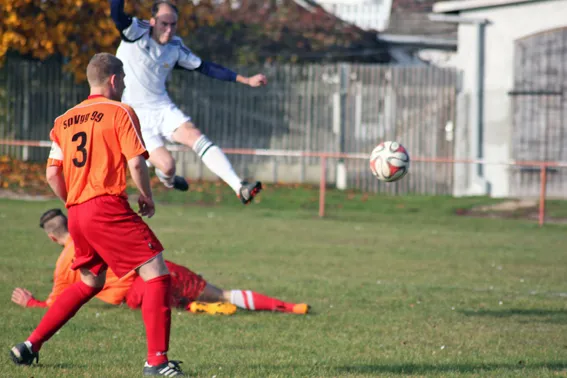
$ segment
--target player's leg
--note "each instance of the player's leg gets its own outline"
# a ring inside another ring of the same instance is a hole
[[[182,191],[186,191],[190,188],[187,182],[183,177],[175,175],[176,170],[175,161],[169,150],[164,146],[164,141],[160,135],[151,135],[143,136],[146,146],[146,148],[150,154],[148,161],[150,165],[154,166],[156,175],[159,179],[166,187],[176,189]]]
[[[143,302],[143,298],[145,293],[145,283],[142,278],[138,275],[133,281],[130,287],[125,296],[125,302],[127,306],[131,309],[140,309]]]
[[[145,364],[143,371],[144,376],[182,376],[183,374],[179,366],[179,361],[168,361],[167,354],[169,345],[171,322],[171,277],[165,264],[161,253],[142,265],[136,270],[139,275],[145,282],[145,291],[142,303],[142,315],[146,331],[148,347],[148,358]]]
[[[177,108],[171,108],[169,114],[168,125],[174,125],[173,129],[165,131],[166,137],[173,141],[187,146],[193,149],[206,166],[216,175],[228,184],[235,192],[244,204],[250,203],[257,194],[261,191],[262,187],[261,182],[255,182],[249,183],[242,180],[235,172],[230,162],[222,150],[211,141]]]
[[[233,304],[223,298],[221,290],[207,283],[206,284],[198,295],[194,297],[193,301],[187,306],[187,310],[194,313],[207,313],[213,315],[232,315],[237,311],[237,307]]]
[[[162,146],[155,148],[150,151],[150,158],[148,159],[149,163],[155,167],[156,175],[159,179],[166,187],[176,189],[182,191],[186,191],[190,188],[185,178],[175,175],[176,168],[175,167],[175,160],[169,151],[162,144]]]
[[[273,311],[300,314],[306,314],[310,309],[308,305],[303,303],[296,304],[287,302],[255,292],[248,290],[222,290],[208,283],[197,301],[210,302],[217,302],[221,301],[230,303],[240,308],[255,311]]]
[[[141,308],[143,320],[145,325],[148,344],[148,357],[144,371],[157,369],[168,362],[167,355],[169,344],[171,321],[171,310],[170,306],[171,290],[171,277],[165,264],[161,253],[154,258],[139,267],[136,271],[145,283],[145,290]]]
[[[175,175],[175,162],[170,152],[166,149],[163,137],[160,130],[160,126],[164,120],[164,112],[163,108],[157,109],[137,107],[135,109],[138,116],[140,123],[142,135],[147,151],[151,154],[147,164],[155,167],[156,175],[159,179],[166,187],[176,189],[182,191],[187,191],[189,187],[186,180],[182,177]]]
[[[121,278],[135,269],[144,282],[144,291],[142,305],[142,316],[145,326],[148,351],[147,360],[143,370],[144,375],[155,375],[182,376],[181,370],[176,361],[169,361],[167,355],[169,344],[171,321],[170,299],[171,283],[171,278],[161,255],[163,248],[160,242],[145,222],[131,208],[127,200],[121,197],[109,196],[102,196],[92,200],[99,211],[93,219],[91,243],[95,246],[114,273]]]
[[[16,364],[25,365],[29,365],[33,363],[34,359],[39,360],[38,353],[44,343],[50,339],[57,331],[75,315],[80,308],[102,290],[105,282],[106,270],[100,272],[96,275],[87,269],[82,268],[81,270],[81,281],[69,286],[56,300],[43,317],[39,324],[26,341],[15,346],[11,350],[11,355],[12,359]]]
[[[215,303],[210,303],[196,302],[197,298],[202,294],[207,284],[204,278],[185,267],[171,262],[172,261],[165,261],[167,267],[170,272],[172,279],[172,306],[185,309],[194,313],[206,312],[212,315],[233,315],[237,310],[236,306],[224,301],[218,301]],[[136,296],[134,291],[131,298],[127,298],[131,304],[136,302]]]
[[[13,361],[18,364],[31,364],[44,343],[71,318],[76,314],[80,307],[101,291],[105,281],[107,265],[89,241],[87,235],[92,226],[90,226],[92,211],[88,202],[83,204],[70,207],[68,215],[68,227],[75,246],[75,258],[72,269],[80,269],[81,275],[81,281],[70,286],[60,295],[49,309],[25,343],[19,344],[12,349],[11,354]]]

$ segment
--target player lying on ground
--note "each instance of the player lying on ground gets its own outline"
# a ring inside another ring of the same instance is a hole
[[[206,312],[212,314],[231,314],[235,312],[237,306],[243,309],[259,311],[275,311],[299,314],[306,314],[309,309],[309,305],[289,303],[247,290],[222,290],[206,282],[203,278],[184,267],[165,260],[172,278],[172,307],[183,308],[192,312]],[[60,209],[50,209],[40,217],[40,226],[51,240],[64,247],[57,261],[54,275],[53,288],[46,301],[40,301],[34,298],[32,293],[22,288],[15,288],[12,294],[12,301],[23,307],[49,307],[61,293],[69,286],[80,280],[80,273],[71,269],[74,256],[74,246],[67,227],[67,218]],[[95,297],[109,304],[118,305],[125,302],[130,308],[138,308],[142,306],[144,289],[143,281],[135,272],[126,276],[121,281],[109,268],[106,282],[101,292]]]
[[[231,187],[244,204],[249,203],[262,188],[260,182],[246,183],[238,176],[222,150],[211,142],[172,101],[167,93],[166,81],[174,68],[197,72],[222,81],[237,82],[253,87],[259,87],[267,84],[267,78],[261,74],[250,77],[245,77],[217,64],[204,61],[190,51],[176,34],[178,12],[176,6],[166,1],[157,1],[152,7],[152,18],[147,22],[128,15],[124,13],[124,0],[110,0],[112,18],[121,35],[121,41],[116,54],[124,63],[126,89],[121,100],[133,107],[139,118],[144,141],[150,154],[149,162],[156,167],[156,174],[165,186],[183,191],[188,190],[188,185],[184,178],[175,175],[175,162],[171,154],[165,147],[165,140],[182,144],[192,148],[206,166]]]

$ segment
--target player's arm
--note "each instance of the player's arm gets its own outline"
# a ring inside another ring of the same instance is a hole
[[[142,216],[146,216],[150,219],[155,213],[155,206],[152,197],[148,168],[146,164],[146,157],[142,155],[132,157],[128,161],[128,165],[131,176],[140,194],[138,201],[139,209],[138,213]]]
[[[55,194],[65,203],[67,199],[67,191],[63,173],[62,166],[56,166],[52,165],[47,167],[46,172],[46,179],[49,185]]]
[[[52,145],[46,168],[46,179],[53,192],[65,203],[67,199],[67,190],[62,169],[63,163],[63,153],[60,147],[53,129],[50,134],[50,137],[52,141]]]
[[[137,19],[128,15],[124,12],[124,0],[110,0],[111,17],[120,33],[123,40],[130,42],[137,41],[144,33],[148,32],[150,27],[149,22]]]
[[[126,159],[131,176],[140,194],[138,201],[139,207],[139,213],[143,216],[151,217],[155,212],[151,189],[148,169],[146,160],[149,156],[144,144],[140,129],[138,118],[136,114],[130,107],[126,110],[121,112],[117,117],[117,123],[118,137],[122,154]]]
[[[233,71],[218,64],[211,62],[206,61],[202,61],[201,65],[196,69],[196,71],[207,76],[220,80],[225,81],[232,81],[247,85],[253,87],[258,87],[267,84],[267,78],[262,74],[258,74],[251,77],[246,77],[236,73]]]
[[[12,293],[11,300],[15,303],[23,307],[29,308],[36,307],[47,307],[47,302],[38,300],[34,298],[32,293],[28,290],[24,288],[15,288]]]
[[[129,108],[119,114],[117,123],[119,140],[121,151],[127,161],[128,167],[134,182],[141,195],[148,198],[152,197],[148,168],[146,162],[149,155],[145,147],[140,129],[138,117],[132,109]]]
[[[121,32],[129,27],[132,23],[132,17],[128,15],[124,12],[124,0],[110,0],[111,17],[115,24],[118,30]]]
[[[218,80],[225,81],[238,82],[239,77],[242,81],[242,76],[233,71],[218,64],[211,62],[206,61],[202,61],[201,64],[194,70],[202,74]]]
[[[148,169],[145,158],[142,154],[137,156],[133,157],[128,160],[128,166],[133,180],[137,188],[141,195],[148,198],[152,198],[152,194],[151,189]]]
[[[180,53],[176,68],[179,68],[189,70],[193,70],[212,78],[223,81],[236,82],[255,87],[261,86],[267,84],[267,80],[264,75],[260,74],[250,77],[243,76],[219,64],[202,60],[183,44],[179,38],[180,46]]]

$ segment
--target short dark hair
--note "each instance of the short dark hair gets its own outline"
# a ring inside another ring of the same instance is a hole
[[[123,73],[123,64],[121,60],[112,54],[106,53],[96,53],[91,59],[87,67],[86,73],[88,82],[91,87],[103,85],[113,75],[118,75]]]
[[[39,224],[40,228],[44,228],[45,224],[46,223],[51,220],[58,216],[65,216],[61,210],[56,208],[48,210],[41,215]]]
[[[168,5],[170,7],[174,10],[177,15],[178,13],[178,9],[176,5],[170,1],[168,0],[156,0],[153,4],[151,9],[152,17],[155,17],[157,14],[161,5],[164,4]]]
[[[63,212],[59,209],[51,209],[42,214],[39,224],[41,228],[45,230],[47,233],[51,233],[59,237],[63,236],[68,230],[67,218]]]

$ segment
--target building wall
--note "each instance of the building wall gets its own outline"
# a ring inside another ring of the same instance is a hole
[[[462,12],[460,16],[474,18],[486,18],[492,23],[486,27],[486,34],[484,118],[484,158],[491,161],[508,161],[511,157],[512,98],[507,93],[513,89],[514,77],[514,41],[525,36],[567,25],[567,0],[556,0],[529,3],[513,6],[498,7]],[[455,63],[463,72],[462,102],[469,104],[467,115],[458,126],[466,130],[462,138],[468,137],[469,141],[461,139],[456,144],[456,155],[462,157],[464,151],[469,151],[469,157],[475,157],[475,124],[474,103],[476,96],[474,92],[477,55],[476,50],[478,35],[476,26],[462,23],[459,27],[459,46]],[[481,194],[487,190],[495,197],[507,197],[510,192],[510,181],[509,168],[501,165],[489,165],[484,168],[486,183],[478,177],[475,166],[457,165],[455,175],[459,182],[455,190],[455,195]],[[468,184],[463,187],[462,183]]]
[[[346,21],[354,24],[363,29],[381,31],[385,30],[388,26],[392,4],[392,0],[318,0],[317,3],[321,5],[325,10]]]

